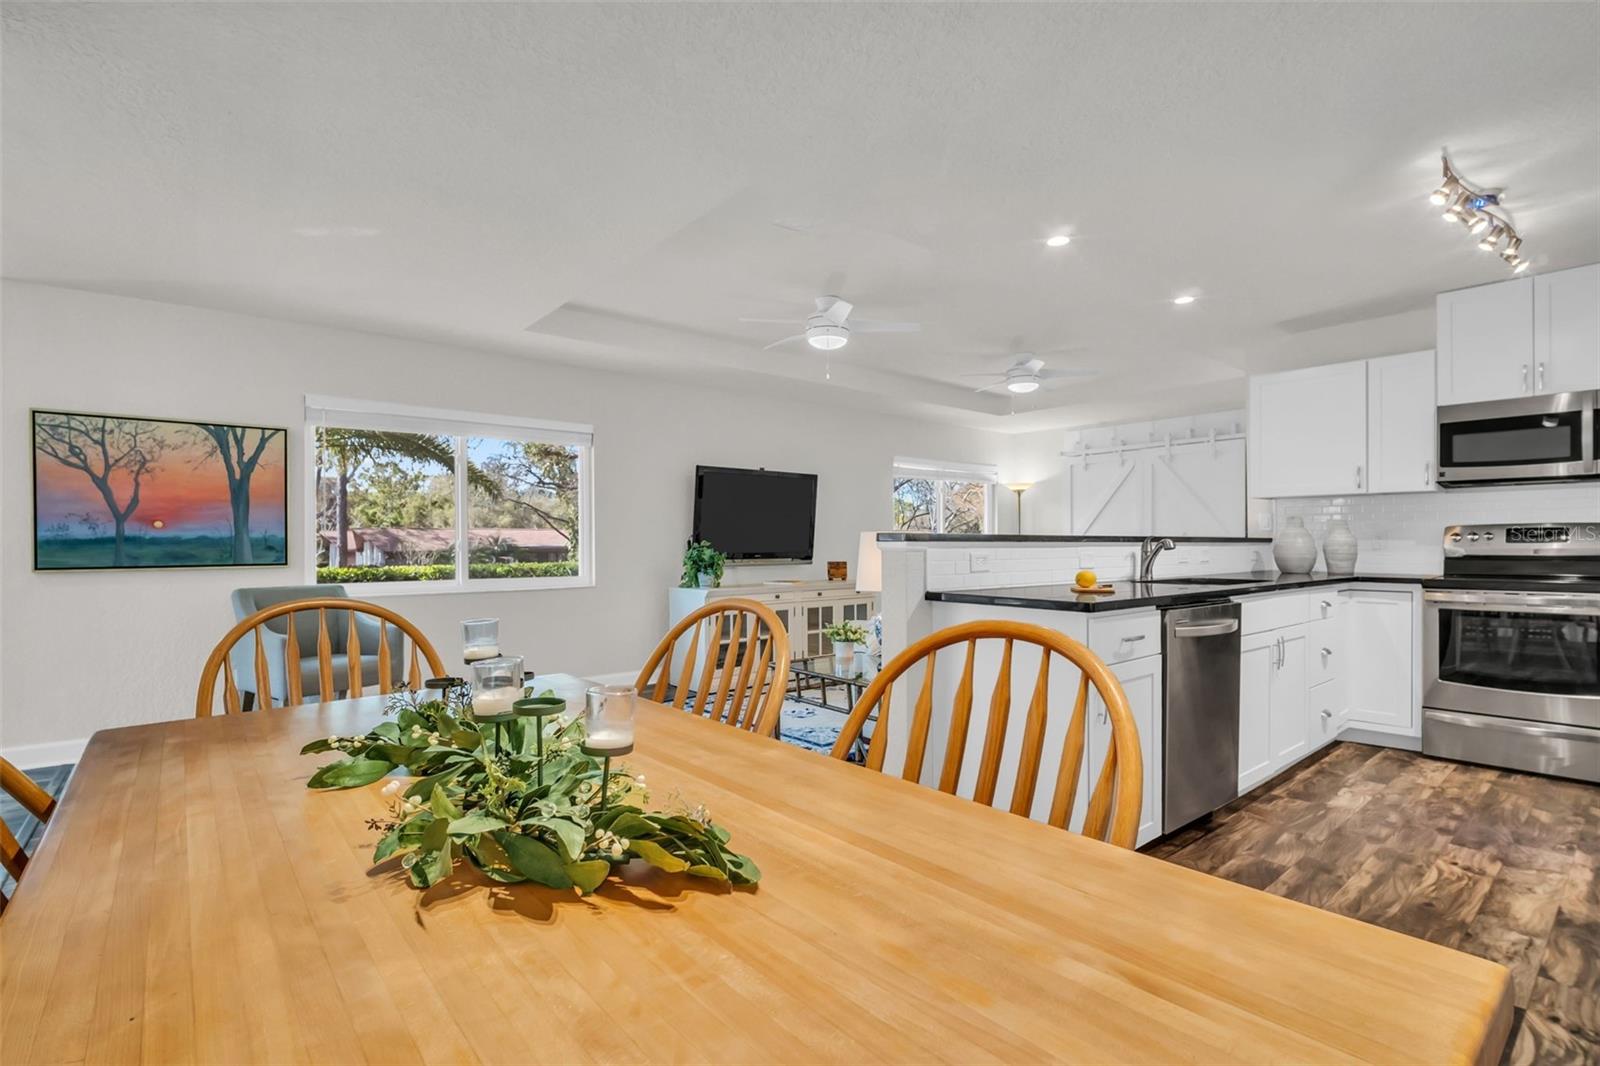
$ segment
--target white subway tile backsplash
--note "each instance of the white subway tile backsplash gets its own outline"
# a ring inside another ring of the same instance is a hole
[[[1274,502],[1274,526],[1280,531],[1287,517],[1300,517],[1320,546],[1331,519],[1347,520],[1360,545],[1357,565],[1358,571],[1398,573],[1435,572],[1442,567],[1442,538],[1445,527],[1457,524],[1480,524],[1600,521],[1600,483],[1584,482],[1567,484],[1486,487],[1479,489],[1448,489],[1425,493],[1281,499]]]

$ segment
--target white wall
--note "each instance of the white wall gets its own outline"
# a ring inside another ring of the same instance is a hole
[[[1454,524],[1486,524],[1600,521],[1600,482],[1451,489],[1432,492],[1280,499],[1273,502],[1275,529],[1281,529],[1285,518],[1298,515],[1321,545],[1329,519],[1344,518],[1359,541],[1358,572],[1438,574],[1443,564],[1442,537],[1445,527]]]
[[[823,578],[826,559],[855,560],[859,531],[888,525],[890,462],[896,454],[1000,464],[1005,475],[1014,440],[1006,436],[764,397],[737,395],[457,348],[43,286],[5,283],[0,393],[6,442],[0,476],[4,521],[0,581],[0,744],[5,750],[84,738],[100,728],[188,716],[203,659],[232,621],[227,592],[240,584],[300,584],[304,579],[303,402],[309,392],[591,423],[595,426],[597,587],[585,589],[393,596],[386,601],[420,625],[448,659],[457,646],[460,618],[500,616],[505,648],[525,653],[534,669],[589,674],[628,670],[639,665],[665,627],[667,587],[677,582],[680,550],[691,529],[693,469],[697,462],[805,471],[820,475],[815,565],[729,570],[728,584],[787,576]],[[31,570],[31,450],[23,446],[30,406],[289,427],[291,564],[287,569],[38,573]],[[1003,521],[1015,513],[1000,500]]]

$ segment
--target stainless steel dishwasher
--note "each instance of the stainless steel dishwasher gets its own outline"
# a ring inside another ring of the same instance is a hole
[[[1224,601],[1162,610],[1164,703],[1163,726],[1163,832],[1171,832],[1227,804],[1237,796],[1238,769],[1241,606],[1237,603]]]

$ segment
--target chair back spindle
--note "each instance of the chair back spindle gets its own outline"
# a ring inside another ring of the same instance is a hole
[[[787,683],[790,658],[789,636],[778,616],[766,605],[740,597],[707,603],[679,621],[658,644],[639,674],[634,686],[641,695],[670,705],[726,724],[770,736],[776,733]],[[676,648],[684,637],[688,638],[674,683],[672,674]]]
[[[920,664],[924,672],[906,731],[906,750],[901,775],[907,781],[922,781],[934,716],[939,652],[954,645],[964,645],[961,672],[954,688],[937,785],[941,792],[958,793],[971,733],[978,643],[985,640],[1003,640],[993,691],[990,695],[971,798],[977,802],[994,806],[1011,729],[1014,652],[1018,644],[1036,647],[1041,655],[1017,743],[1017,761],[1008,806],[1011,813],[1027,816],[1034,810],[1050,717],[1049,698],[1053,658],[1065,659],[1080,672],[1075,697],[1066,725],[1047,821],[1062,829],[1072,824],[1079,778],[1084,765],[1091,686],[1103,703],[1110,736],[1105,758],[1093,777],[1082,830],[1085,835],[1126,847],[1134,846],[1139,826],[1143,784],[1142,754],[1136,725],[1121,685],[1105,663],[1087,647],[1057,631],[1035,625],[1003,621],[975,621],[935,632],[900,653],[878,673],[855,705],[831,753],[835,758],[850,759],[875,711],[875,725],[866,743],[865,766],[882,771],[890,732],[890,703],[896,681]]]
[[[41,823],[48,822],[56,807],[57,800],[8,760],[0,757],[0,789],[14,798],[24,809]],[[0,866],[19,883],[28,864],[28,856],[9,825],[0,819]],[[9,902],[4,892],[0,892],[0,914]]]
[[[282,706],[296,706],[305,702],[305,689],[310,680],[300,646],[296,615],[302,612],[316,612],[316,700],[325,701],[341,690],[336,664],[342,657],[342,693],[350,698],[364,695],[370,674],[375,673],[378,693],[389,694],[401,683],[395,667],[410,663],[406,683],[415,691],[423,682],[422,663],[425,659],[432,676],[444,675],[444,665],[430,642],[412,623],[386,607],[363,601],[332,597],[284,602],[263,608],[237,623],[216,646],[205,664],[196,696],[196,717],[210,716],[220,675],[223,713],[241,713],[242,703],[233,664],[235,646],[250,636],[254,651],[245,658],[254,677],[256,703],[264,707],[273,706],[281,680]],[[336,650],[328,611],[346,612],[342,650]],[[390,627],[399,634],[400,658],[397,664]],[[266,624],[281,618],[287,623],[282,634]],[[282,662],[282,674],[275,682],[274,664]],[[368,643],[376,643],[376,648],[364,652]],[[409,661],[403,646],[409,640]]]

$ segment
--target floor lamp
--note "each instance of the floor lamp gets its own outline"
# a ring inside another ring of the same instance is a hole
[[[1017,533],[1022,534],[1022,497],[1024,492],[1033,487],[1033,483],[1022,483],[1010,483],[1005,486],[1016,493],[1017,501]]]

